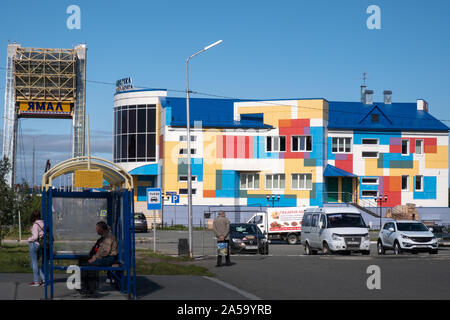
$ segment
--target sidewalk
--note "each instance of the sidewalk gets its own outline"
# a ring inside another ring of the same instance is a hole
[[[137,299],[141,300],[240,300],[259,299],[252,295],[214,278],[196,276],[163,276],[151,275],[145,276],[137,276]],[[32,279],[32,274],[8,274],[2,273],[0,276],[0,300],[37,300],[44,299],[44,286],[38,287],[30,287],[29,283]],[[128,296],[113,288],[105,282],[106,277],[101,277],[100,282],[100,289],[96,297],[88,298],[84,298],[76,291],[67,289],[66,280],[69,275],[56,274],[54,288],[54,300],[84,300],[88,299],[103,300],[127,300]]]

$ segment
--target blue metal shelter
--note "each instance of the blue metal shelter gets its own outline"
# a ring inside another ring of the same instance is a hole
[[[44,222],[44,239],[49,239],[49,248],[43,252],[43,270],[46,279],[45,286],[45,298],[54,298],[54,270],[67,270],[69,265],[55,265],[55,261],[65,261],[78,259],[86,256],[98,237],[95,233],[95,222],[104,221],[109,225],[118,242],[118,262],[109,267],[87,266],[79,266],[79,270],[88,270],[109,271],[108,276],[118,282],[122,293],[127,293],[129,298],[136,298],[136,275],[135,254],[133,181],[131,176],[120,167],[104,159],[92,157],[79,157],[64,161],[47,172],[43,177],[42,206],[42,214]],[[95,191],[91,189],[75,191],[59,191],[51,187],[52,180],[60,175],[73,173],[78,170],[94,170],[101,171],[105,180],[109,183],[109,190],[101,191]]]

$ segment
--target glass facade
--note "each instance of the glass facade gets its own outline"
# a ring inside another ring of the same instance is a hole
[[[131,105],[114,108],[114,162],[152,162],[156,161],[156,105]]]

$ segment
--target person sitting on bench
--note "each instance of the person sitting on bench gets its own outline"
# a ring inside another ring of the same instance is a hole
[[[117,241],[115,237],[112,233],[108,225],[105,222],[101,221],[96,224],[96,229],[97,233],[101,236],[97,241],[90,253],[90,257],[88,261],[89,265],[94,266],[110,266],[117,261],[118,257],[118,245]]]

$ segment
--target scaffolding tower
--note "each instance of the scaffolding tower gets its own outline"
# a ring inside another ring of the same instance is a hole
[[[6,178],[10,186],[15,185],[16,165],[16,148],[18,121],[21,117],[44,118],[72,118],[72,157],[84,156],[85,152],[86,73],[86,54],[87,50],[85,45],[79,45],[72,49],[24,48],[15,43],[8,45],[7,53],[6,74],[3,145],[2,156],[10,160],[12,169]],[[71,113],[61,115],[42,112],[38,114],[21,114],[19,106],[30,102],[42,104],[48,102],[70,104]]]

